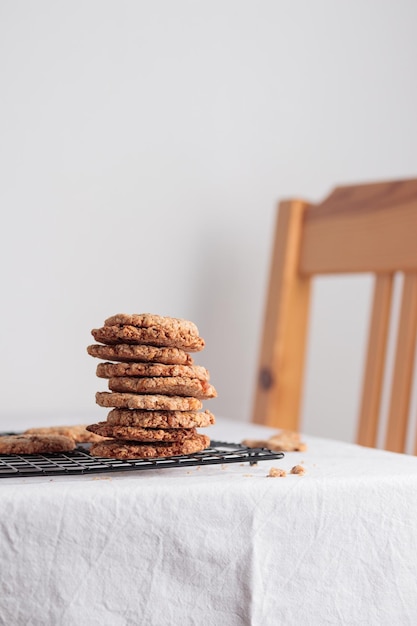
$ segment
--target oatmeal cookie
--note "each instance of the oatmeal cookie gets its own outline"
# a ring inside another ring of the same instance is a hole
[[[187,331],[180,329],[168,329],[160,327],[139,328],[131,325],[110,325],[97,329],[93,329],[91,332],[95,340],[100,343],[113,345],[122,343],[131,344],[141,344],[166,347],[174,347],[193,352],[201,351],[204,347],[205,343],[201,337],[192,334]]]
[[[117,314],[105,319],[104,326],[127,325],[144,328],[156,327],[183,332],[183,331],[198,337],[199,333],[197,326],[192,322],[184,319],[168,317],[152,314],[145,313],[145,314]]]
[[[109,345],[93,344],[87,347],[88,354],[94,357],[111,361],[124,362],[151,362],[170,365],[193,365],[193,357],[182,349],[170,347],[160,347],[148,345],[135,345],[123,344]]]
[[[247,439],[242,441],[242,444],[252,448],[266,448],[275,451],[304,451],[308,448],[305,443],[301,442],[300,433],[294,431],[282,430],[282,431],[264,440],[255,440]]]
[[[202,403],[199,399],[192,397],[185,397],[161,395],[142,395],[130,393],[120,393],[96,392],[96,403],[104,407],[111,407],[131,409],[189,411],[199,411],[202,407]]]
[[[94,424],[87,426],[88,430],[102,437],[143,442],[181,442],[185,439],[192,437],[196,434],[195,428],[185,429],[166,429],[146,428],[135,426],[114,425],[107,422],[99,422],[98,424]]]
[[[157,411],[113,409],[109,413],[107,417],[107,422],[111,424],[130,426],[139,426],[147,428],[182,428],[205,427],[215,423],[215,416],[209,411],[200,412],[192,411]]]
[[[88,443],[101,441],[102,437],[94,434],[86,429],[86,425],[75,425],[73,426],[66,426],[44,427],[27,429],[23,434],[52,435],[62,435],[71,439],[77,443]]]
[[[96,370],[96,375],[101,378],[109,378],[122,376],[127,377],[183,377],[194,378],[205,381],[209,381],[209,373],[207,369],[201,366],[174,365],[170,365],[155,363],[106,363],[99,363]]]
[[[97,443],[93,444],[90,450],[90,455],[107,458],[126,459],[153,458],[192,454],[203,450],[210,445],[210,439],[205,435],[197,434],[181,442],[150,444],[141,444],[130,441],[118,440],[108,440],[101,443]]]
[[[16,454],[23,455],[55,453],[70,451],[75,448],[75,443],[73,439],[60,435],[47,435],[23,434],[21,435],[10,435],[0,437],[0,454]]]
[[[165,377],[145,378],[123,377],[114,377],[109,379],[108,385],[110,390],[117,392],[122,392],[144,394],[159,394],[171,396],[189,396],[201,399],[213,398],[217,396],[215,388],[206,381],[201,381],[196,379],[181,377]]]

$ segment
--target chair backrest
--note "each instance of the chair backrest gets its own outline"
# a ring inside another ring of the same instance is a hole
[[[302,200],[282,201],[278,208],[276,227],[255,398],[253,421],[274,427],[298,429],[312,277],[317,275],[353,273],[371,273],[376,275],[357,440],[359,444],[375,447],[376,443],[390,317],[394,275],[400,271],[404,277],[385,445],[386,449],[400,452],[405,451],[417,330],[417,179],[338,187],[322,203],[314,205]]]

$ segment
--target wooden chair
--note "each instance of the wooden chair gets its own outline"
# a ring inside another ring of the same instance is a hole
[[[308,320],[311,280],[316,275],[355,273],[375,273],[375,284],[357,440],[359,444],[375,447],[380,409],[394,274],[402,272],[404,277],[385,445],[386,449],[401,452],[405,450],[417,330],[417,179],[339,187],[317,206],[301,200],[284,201],[279,204],[259,365],[253,420],[273,427],[298,429]]]

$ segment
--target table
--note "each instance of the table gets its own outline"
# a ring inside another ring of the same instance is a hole
[[[404,625],[417,623],[417,458],[306,436],[308,451],[287,453],[284,459],[259,463],[256,467],[233,465],[184,468],[109,475],[4,479],[0,480],[0,557],[1,569],[0,624],[9,626],[32,625],[47,626],[204,625],[222,626],[263,625]],[[274,430],[218,418],[217,425],[205,430],[214,439],[233,441],[272,434]],[[306,470],[305,476],[289,475],[284,478],[266,478],[271,466],[288,469],[301,462]]]

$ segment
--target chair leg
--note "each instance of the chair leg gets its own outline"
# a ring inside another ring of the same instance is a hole
[[[303,276],[298,272],[303,219],[304,213],[309,204],[299,200],[280,202],[277,218],[267,301],[254,406],[253,421],[275,427],[294,429],[299,428],[299,420],[310,295],[311,279],[307,276]]]

